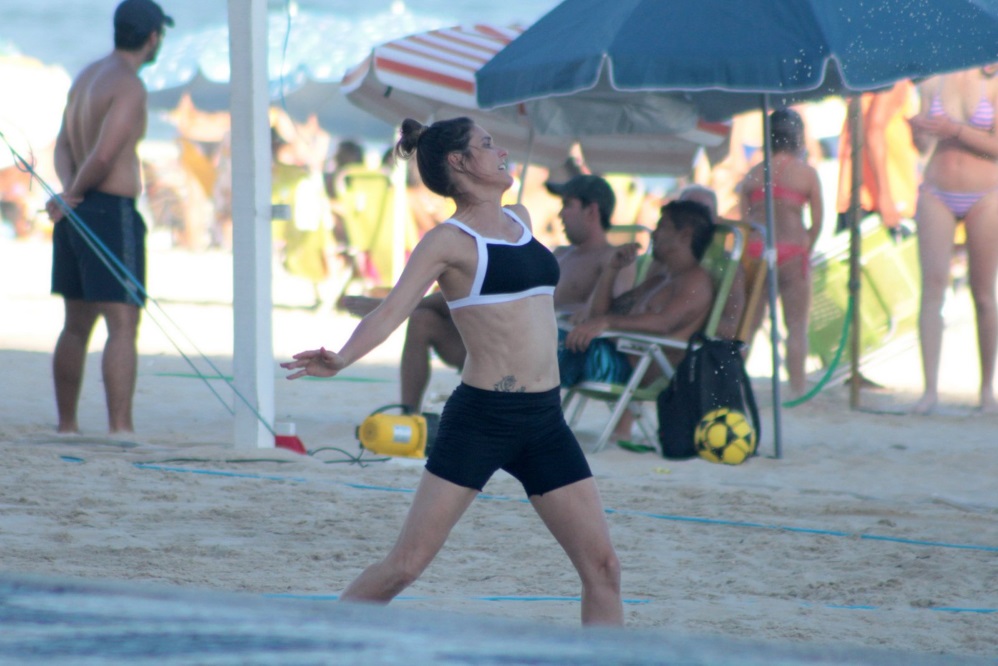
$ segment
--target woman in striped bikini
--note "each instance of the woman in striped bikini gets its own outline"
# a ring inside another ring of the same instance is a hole
[[[922,280],[922,289],[919,325],[925,387],[923,395],[913,408],[915,413],[930,413],[938,403],[938,377],[943,327],[942,306],[946,289],[949,284],[956,222],[963,220],[966,231],[970,285],[976,309],[981,374],[980,410],[996,411],[993,382],[998,334],[998,309],[995,286],[998,275],[998,137],[995,132],[995,111],[998,106],[998,66],[988,66],[930,78],[919,85],[922,112],[911,120],[913,140],[921,152],[932,152],[925,167],[916,213]]]

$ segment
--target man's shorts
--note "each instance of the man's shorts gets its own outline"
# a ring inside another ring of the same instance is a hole
[[[625,385],[632,373],[632,368],[627,355],[617,350],[615,341],[605,338],[595,338],[583,353],[567,349],[565,345],[566,331],[559,329],[558,348],[558,358],[561,387],[569,388],[583,381],[594,381]]]
[[[73,211],[90,232],[78,229],[75,221],[64,218],[54,225],[53,237],[52,293],[61,294],[64,298],[92,302],[122,302],[142,306],[145,301],[145,242],[146,226],[136,208],[134,199],[98,192],[90,192]]]
[[[435,441],[431,447],[426,466],[427,471],[452,483],[481,491],[496,470],[503,469],[522,483],[528,497],[541,495],[592,476],[585,456],[563,416],[559,388],[537,393],[514,393],[493,391],[472,387],[462,383],[455,390],[444,407]]]

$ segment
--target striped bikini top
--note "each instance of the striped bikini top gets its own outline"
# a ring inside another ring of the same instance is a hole
[[[551,252],[533,236],[529,228],[511,211],[504,209],[505,213],[521,226],[522,232],[518,240],[510,241],[485,237],[458,220],[451,218],[443,222],[457,227],[474,238],[477,246],[478,259],[475,278],[468,296],[447,302],[451,310],[468,306],[508,302],[536,295],[553,295],[559,276],[559,265]]]
[[[984,85],[982,83],[982,90],[980,99],[972,114],[968,117],[966,121],[969,126],[979,129],[986,130],[990,130],[994,126],[995,120],[995,109],[993,104],[985,95]],[[937,91],[931,99],[928,114],[930,117],[937,116],[948,116],[942,104],[940,95]]]

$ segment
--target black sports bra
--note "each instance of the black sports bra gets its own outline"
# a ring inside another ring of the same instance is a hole
[[[454,309],[468,306],[506,302],[543,294],[552,295],[559,279],[559,266],[552,253],[533,236],[529,228],[511,211],[504,209],[505,213],[518,223],[523,231],[519,239],[510,241],[485,237],[458,220],[451,218],[443,222],[458,227],[476,240],[478,259],[475,278],[468,296],[447,302],[450,308]]]

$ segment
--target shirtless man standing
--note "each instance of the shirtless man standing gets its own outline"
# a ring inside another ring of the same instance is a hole
[[[110,433],[133,432],[132,401],[135,386],[137,359],[136,342],[140,308],[144,303],[145,225],[134,204],[142,188],[137,147],[146,129],[146,91],[137,71],[155,59],[166,28],[174,23],[153,0],[123,0],[114,13],[114,51],[83,69],[72,85],[55,149],[55,168],[65,191],[47,203],[47,210],[54,223],[52,291],[64,297],[65,321],[54,352],[53,369],[60,433],[78,433],[77,409],[89,340],[98,316],[104,317],[108,333],[102,360]],[[77,223],[80,219],[98,240],[99,255],[88,243]],[[114,272],[102,259],[108,250],[117,259],[107,259]],[[73,219],[67,219],[63,204],[73,209]]]
[[[569,245],[554,249],[554,254],[559,263],[560,277],[553,297],[556,310],[559,314],[570,314],[583,310],[601,275],[607,268],[617,249],[606,238],[615,205],[615,196],[611,187],[603,178],[592,175],[579,175],[561,184],[547,183],[548,192],[563,199],[560,215]],[[466,353],[464,344],[450,316],[449,309],[441,294],[435,293],[425,297],[409,317],[401,362],[401,402],[408,410],[419,412],[430,376],[430,350],[435,351],[442,361],[452,367],[462,367]],[[616,270],[609,286],[615,296],[634,286],[636,270],[633,264]],[[352,314],[362,317],[377,307],[381,300],[362,297],[347,297],[341,304]]]

